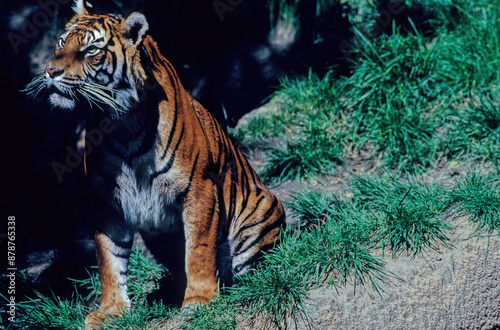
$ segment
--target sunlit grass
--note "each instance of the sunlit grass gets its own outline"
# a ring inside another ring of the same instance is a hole
[[[214,301],[209,302],[207,305],[201,306],[190,306],[184,309],[179,313],[185,317],[182,328],[187,330],[208,329],[232,330],[237,328],[237,313],[241,312],[238,308],[238,306],[231,301],[230,297],[226,295],[221,295]]]
[[[303,264],[302,272],[319,283],[325,283],[336,286],[343,286],[347,283],[367,285],[368,284],[381,294],[381,283],[388,279],[384,263],[380,258],[373,255],[373,226],[375,219],[372,214],[362,207],[358,207],[350,201],[340,201],[332,195],[313,191],[296,194],[294,202],[290,204],[292,215],[299,219],[298,229],[300,233],[291,238],[294,243],[278,249],[277,256],[286,251],[288,255],[296,255],[292,262],[299,262]]]
[[[377,221],[374,225],[374,232],[373,241],[384,249],[388,248],[394,257],[403,252],[415,256],[423,252],[425,248],[438,249],[440,245],[448,246],[449,242],[448,236],[451,226],[447,223],[441,220],[448,206],[447,200],[448,192],[436,183],[426,185],[412,176],[404,181],[393,178],[372,176],[374,177],[355,177],[351,183],[356,197],[360,204],[365,204],[377,214]]]
[[[466,175],[455,180],[455,186],[451,194],[451,199],[460,215],[468,216],[469,221],[474,225],[474,236],[480,236],[485,235],[488,237],[488,241],[493,234],[500,234],[500,179],[495,175],[482,174],[479,172],[469,172]]]
[[[230,289],[231,299],[236,305],[240,306],[246,310],[250,319],[259,320],[266,328],[270,326],[282,329],[288,328],[289,324],[297,324],[298,320],[303,320],[307,322],[308,317],[305,308],[304,303],[307,296],[309,287],[304,276],[300,273],[298,268],[290,269],[284,268],[282,263],[276,264],[267,263],[257,269],[257,271],[244,276],[238,279],[238,285]]]
[[[321,174],[334,174],[335,166],[342,162],[343,135],[337,131],[332,126],[331,117],[324,114],[318,114],[313,120],[308,117],[303,118],[304,122],[300,125],[296,136],[278,146],[268,149],[267,154],[267,165],[264,171],[264,177],[271,181],[281,182],[293,179],[302,179],[311,178]]]

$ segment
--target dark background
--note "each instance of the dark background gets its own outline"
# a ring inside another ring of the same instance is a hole
[[[82,165],[77,167],[60,182],[52,170],[53,162],[65,163],[68,148],[81,152],[77,144],[84,126],[84,119],[78,111],[69,112],[51,108],[42,94],[33,99],[21,91],[52,56],[54,46],[66,22],[73,16],[71,0],[41,0],[37,1],[0,1],[0,95],[2,102],[0,113],[0,257],[0,292],[4,292],[6,279],[3,273],[6,268],[6,224],[8,216],[16,216],[16,266],[35,275],[18,284],[16,296],[22,297],[34,288],[42,292],[50,292],[48,288],[58,295],[71,295],[73,289],[66,278],[84,278],[89,265],[95,264],[89,225],[90,207],[87,184]],[[158,43],[163,53],[178,71],[184,86],[198,100],[217,118],[224,128],[233,126],[241,116],[259,106],[278,86],[280,76],[305,74],[310,68],[319,73],[332,69],[341,74],[349,73],[348,61],[341,50],[340,44],[350,39],[352,33],[346,14],[351,9],[339,4],[316,16],[316,0],[304,1],[298,7],[297,34],[285,47],[277,49],[269,41],[273,25],[267,0],[218,1],[224,4],[237,4],[224,11],[217,12],[213,1],[130,1],[93,2],[97,13],[119,13],[126,17],[133,11],[144,12],[150,25],[149,33]]]

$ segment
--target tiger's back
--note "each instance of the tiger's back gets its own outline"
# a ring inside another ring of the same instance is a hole
[[[126,20],[117,15],[91,15],[85,1],[76,1],[76,15],[68,25],[56,48],[56,53],[49,63],[44,77],[34,79],[31,89],[49,89],[51,103],[62,108],[84,107],[75,96],[79,95],[103,110],[87,109],[87,133],[102,127],[104,122],[109,128],[99,142],[87,148],[86,164],[89,180],[97,201],[97,230],[95,235],[96,251],[102,287],[102,295],[99,310],[89,314],[86,320],[87,328],[94,328],[109,314],[118,314],[130,308],[130,301],[127,294],[127,267],[134,232],[138,231],[147,236],[164,232],[173,233],[184,240],[184,269],[187,279],[182,305],[204,303],[214,298],[217,292],[217,277],[230,284],[233,276],[242,274],[249,270],[262,253],[273,247],[285,220],[284,208],[274,195],[265,187],[240,151],[236,148],[210,114],[185,91],[173,67],[161,54],[157,45],[147,33],[148,26],[143,14],[133,13]]]

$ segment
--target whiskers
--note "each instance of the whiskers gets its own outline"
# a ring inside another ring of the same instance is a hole
[[[72,101],[80,102],[79,95],[88,101],[91,108],[95,106],[104,112],[106,106],[108,107],[118,115],[122,114],[126,112],[126,107],[116,100],[117,90],[115,89],[92,82],[86,82],[70,83],[62,81],[54,81],[46,77],[44,72],[37,74],[30,83],[26,85],[25,89],[21,91],[34,98],[44,89],[49,89],[54,87],[58,90],[60,95]]]
[[[44,75],[44,71],[42,71],[35,76],[31,82],[26,85],[25,89],[21,90],[21,92],[25,92],[26,93],[34,98],[39,94],[39,92],[45,88],[47,88],[46,79]]]
[[[110,107],[117,114],[121,114],[127,111],[123,106],[116,101],[115,96],[118,90],[91,82],[83,82],[76,90],[89,102],[90,106],[94,105],[104,111],[101,105],[106,105]]]

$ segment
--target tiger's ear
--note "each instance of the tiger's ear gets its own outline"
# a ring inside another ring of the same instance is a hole
[[[94,8],[93,7],[90,3],[84,0],[75,0],[74,2],[74,6],[72,7],[74,11],[77,15],[89,15],[90,13],[90,9]]]
[[[141,13],[133,12],[123,23],[123,28],[122,32],[125,38],[131,42],[134,47],[137,47],[141,43],[144,38],[149,27],[148,23],[145,16]]]

